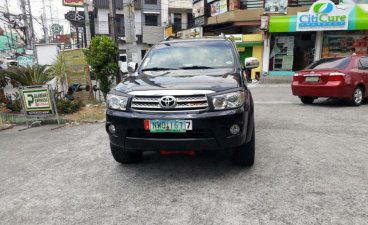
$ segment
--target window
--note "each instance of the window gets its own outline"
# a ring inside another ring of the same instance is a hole
[[[154,14],[145,14],[145,25],[148,26],[158,26],[158,15]]]
[[[124,21],[124,15],[122,14],[117,14],[116,17],[116,23],[117,35],[120,36],[125,36]]]
[[[145,4],[152,4],[156,5],[157,4],[157,0],[145,0]]]
[[[235,61],[235,54],[232,50],[232,44],[229,42],[224,42],[212,41],[206,42],[193,42],[162,44],[157,45],[147,53],[147,56],[142,64],[142,69],[157,67],[172,68],[176,69],[184,67],[190,67],[195,66],[213,68],[233,68]]]
[[[368,58],[366,57],[362,58],[359,60],[359,69],[366,70],[368,70]]]
[[[141,54],[142,60],[147,52],[147,50],[141,50]]]
[[[187,24],[187,28],[192,28],[194,26],[194,22],[193,15],[192,13],[188,13],[187,16],[187,22],[188,20]]]
[[[351,61],[351,57],[346,57],[348,58],[331,58],[321,59],[308,66],[307,69],[336,69],[341,68],[341,69],[345,68],[349,65]]]

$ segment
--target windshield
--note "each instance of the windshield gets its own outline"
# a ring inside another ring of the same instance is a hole
[[[181,69],[201,69],[224,68],[232,68],[234,65],[234,57],[231,44],[232,43],[215,41],[204,42],[192,41],[194,42],[166,43],[155,46],[149,53],[142,64],[141,70],[151,70],[149,69],[158,70]]]
[[[341,69],[345,68],[350,64],[351,60],[351,58],[349,57],[347,58],[332,58],[322,59],[315,62],[306,68],[308,69]]]

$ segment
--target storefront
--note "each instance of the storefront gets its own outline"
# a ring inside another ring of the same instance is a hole
[[[356,4],[352,2],[344,4],[340,3],[337,7],[333,2],[326,0],[321,0],[314,3],[307,12],[298,12],[297,15],[281,16],[271,16],[269,24],[268,37],[265,41],[265,50],[263,60],[264,65],[262,71],[270,75],[293,75],[295,72],[304,68],[312,62],[321,58],[345,56],[351,54],[353,49],[358,54],[367,54],[368,44],[368,4]]]
[[[239,52],[240,60],[242,63],[248,57],[255,57],[259,59],[262,59],[263,49],[263,35],[261,34],[231,34],[227,35],[224,35],[228,38],[233,40],[236,44],[238,52]],[[260,62],[261,65],[257,68],[252,70],[250,78],[253,80],[258,80],[260,76],[262,66],[262,62]]]

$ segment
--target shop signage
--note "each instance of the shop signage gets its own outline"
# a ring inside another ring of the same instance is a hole
[[[216,16],[224,13],[227,12],[227,0],[221,0],[214,2],[211,4],[210,5],[210,10],[211,16]]]
[[[52,32],[55,34],[60,34],[62,32],[63,28],[61,25],[57,24],[53,24],[51,27]]]
[[[313,4],[308,12],[299,12],[297,15],[297,24],[296,31],[315,31],[338,30],[348,30],[348,22],[349,18],[348,18],[351,8],[342,5],[338,7],[332,2],[328,0],[320,0]]]
[[[286,15],[287,11],[288,1],[286,0],[266,0],[265,3],[265,13],[285,13]]]
[[[33,56],[31,55],[28,55],[24,56],[20,56],[17,58],[18,64],[18,65],[23,66],[32,66],[33,64]]]
[[[79,7],[83,7],[84,5],[84,0],[63,0],[63,5],[66,6]]]
[[[194,21],[195,26],[200,27],[198,26],[203,26],[205,23],[205,17],[203,16],[201,17],[195,18]]]
[[[52,114],[53,114],[52,106],[50,96],[49,89],[47,88],[36,88],[34,89],[25,89],[21,91],[24,103],[25,109],[26,114],[29,115]]]

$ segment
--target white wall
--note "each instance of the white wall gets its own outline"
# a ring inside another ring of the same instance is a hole
[[[175,8],[188,9],[192,9],[192,0],[168,0],[169,2],[169,8]]]

